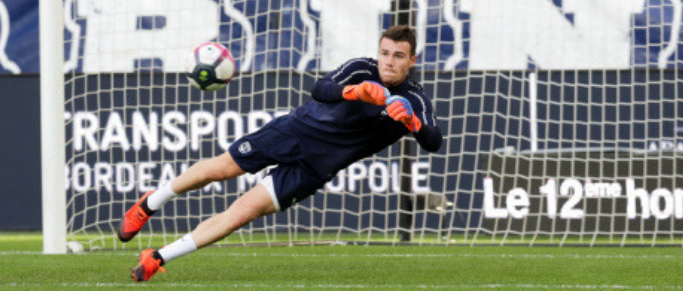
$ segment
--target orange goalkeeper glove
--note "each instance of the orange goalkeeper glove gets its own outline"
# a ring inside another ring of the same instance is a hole
[[[383,86],[375,82],[369,81],[365,81],[358,85],[349,85],[344,87],[343,94],[344,99],[351,101],[361,101],[372,104],[380,106],[386,105],[386,98],[390,95],[389,91]]]
[[[400,96],[390,96],[386,101],[388,105],[387,107],[387,111],[390,117],[397,121],[402,122],[411,132],[416,133],[421,129],[422,123],[418,117],[414,113],[410,104],[408,100]]]

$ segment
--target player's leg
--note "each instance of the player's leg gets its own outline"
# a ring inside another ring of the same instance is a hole
[[[227,210],[208,219],[199,224],[191,233],[193,239],[196,244],[197,248],[201,248],[226,237],[241,227],[262,216],[277,212],[277,209],[266,187],[261,182],[253,188],[235,201]]]
[[[259,217],[276,212],[277,207],[269,191],[262,182],[256,185],[256,186],[236,200],[227,210],[208,219],[199,224],[192,233],[188,234],[167,246],[158,250],[147,249],[141,253],[139,263],[137,267],[131,270],[133,279],[137,282],[147,281],[160,270],[165,271],[161,266],[170,261],[179,257],[192,253],[198,249],[211,244],[229,235],[238,229]]]
[[[117,231],[120,241],[127,242],[135,236],[156,210],[160,209],[163,204],[178,195],[188,191],[200,188],[212,182],[228,180],[248,172],[255,173],[270,165],[291,161],[301,158],[301,152],[298,145],[299,141],[295,135],[287,134],[290,130],[287,117],[283,116],[273,120],[257,131],[241,138],[230,146],[225,154],[211,159],[202,161],[194,165],[174,180],[170,184],[145,194],[124,216]]]
[[[229,152],[227,152],[219,156],[196,163],[167,185],[160,186],[157,190],[148,192],[138,200],[138,202],[129,209],[122,219],[117,230],[117,235],[121,241],[126,242],[133,238],[156,211],[161,208],[163,204],[175,197],[186,192],[198,189],[212,182],[229,180],[245,173],[237,164]]]
[[[198,189],[212,182],[229,180],[245,173],[237,164],[229,152],[227,152],[219,156],[211,159],[201,161],[195,164],[171,182],[172,191],[179,194]]]
[[[155,251],[150,249],[143,252],[144,256],[134,274],[136,281],[147,280],[159,270],[162,265],[176,258],[186,255],[215,242],[229,235],[238,229],[261,216],[284,210],[316,193],[317,189],[322,188],[327,181],[321,179],[314,173],[303,166],[295,164],[283,164],[274,169],[252,189],[237,200],[224,212],[214,216],[203,222],[191,233],[165,247]]]

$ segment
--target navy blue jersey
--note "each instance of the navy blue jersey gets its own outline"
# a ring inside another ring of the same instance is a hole
[[[379,106],[359,101],[346,101],[342,95],[344,86],[359,84],[365,81],[373,81],[383,85],[379,73],[376,60],[368,58],[358,58],[349,61],[317,81],[312,91],[312,96],[314,100],[296,109],[291,112],[293,132],[302,140],[301,144],[304,162],[323,178],[330,179],[340,170],[354,162],[382,150],[410,132],[403,124],[392,119],[386,112],[386,106]],[[401,84],[388,88],[391,94],[402,96],[410,102],[415,114],[422,122],[422,129],[415,136],[419,144],[428,151],[436,151],[440,146],[442,138],[434,118],[432,105],[419,84],[407,78]]]

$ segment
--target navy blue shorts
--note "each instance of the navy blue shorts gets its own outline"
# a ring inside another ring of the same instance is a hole
[[[278,210],[284,210],[314,194],[328,182],[321,178],[311,169],[303,163],[303,156],[300,145],[300,138],[293,133],[289,123],[290,116],[283,116],[275,119],[257,131],[241,138],[231,145],[228,150],[232,157],[240,168],[249,173],[256,173],[271,165],[277,165],[277,167],[270,170],[261,182],[268,190]]]

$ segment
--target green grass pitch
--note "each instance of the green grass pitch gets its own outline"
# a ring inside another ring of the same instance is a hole
[[[683,247],[625,247],[502,247],[480,246],[471,247],[455,246],[328,246],[264,247],[210,247],[171,262],[166,267],[167,273],[159,273],[151,282],[133,284],[128,269],[136,264],[137,251],[99,251],[82,254],[56,255],[41,255],[42,239],[39,234],[23,233],[0,233],[0,290],[219,290],[458,290],[674,290],[683,289]]]

